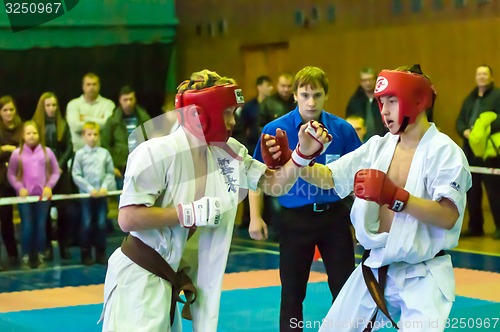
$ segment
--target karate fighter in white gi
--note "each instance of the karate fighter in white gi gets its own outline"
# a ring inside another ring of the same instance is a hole
[[[176,101],[179,123],[176,130],[169,135],[150,139],[140,144],[129,156],[118,218],[118,222],[122,230],[130,233],[122,247],[117,249],[110,258],[105,284],[103,318],[103,331],[182,331],[182,326],[179,311],[170,313],[173,284],[133,262],[124,249],[125,243],[139,243],[144,250],[134,253],[140,255],[154,248],[153,256],[161,255],[160,262],[166,261],[176,273],[182,269],[190,277],[197,290],[197,298],[191,307],[194,331],[205,332],[216,332],[217,328],[222,281],[226,265],[237,207],[242,198],[241,190],[262,188],[266,193],[274,195],[284,194],[298,178],[301,168],[309,164],[329,143],[331,136],[317,123],[310,123],[303,126],[299,135],[300,143],[290,161],[278,170],[271,170],[264,164],[252,159],[243,145],[229,136],[235,123],[233,113],[244,102],[241,91],[232,79],[220,77],[217,73],[205,70],[192,74],[191,79],[180,86]],[[275,144],[275,140],[268,137],[267,144]],[[194,235],[188,239],[188,234],[195,230]],[[283,137],[283,133],[278,131],[278,137]]]
[[[446,135],[438,131],[434,124],[427,121],[425,110],[433,106],[435,92],[428,77],[423,75],[418,65],[383,71],[378,76],[375,92],[381,111],[382,118],[390,132],[383,137],[375,136],[356,150],[325,166],[317,164],[303,169],[301,176],[307,181],[325,189],[335,188],[340,197],[345,197],[354,191],[356,198],[350,215],[359,242],[365,249],[364,262],[357,267],[344,286],[322,323],[320,331],[370,331],[394,325],[376,304],[366,285],[363,274],[371,272],[377,279],[383,269],[388,267],[385,284],[380,302],[386,305],[389,315],[402,331],[443,331],[455,297],[455,280],[450,256],[442,251],[456,247],[460,235],[466,202],[466,193],[471,185],[471,177],[467,161],[461,149]],[[277,154],[280,150],[277,146],[268,144],[269,152]]]

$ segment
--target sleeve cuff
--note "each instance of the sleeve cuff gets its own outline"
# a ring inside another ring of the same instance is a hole
[[[154,205],[156,198],[150,195],[146,195],[134,193],[133,194],[127,193],[122,193],[120,197],[119,204],[119,208],[120,208],[131,205],[145,205],[148,207],[150,207]]]
[[[266,171],[267,170],[267,166],[261,162],[256,160],[253,160],[250,166],[247,170],[247,181],[248,189],[253,191],[257,190],[259,182],[261,178]]]
[[[460,205],[463,205],[465,201],[463,195],[448,186],[441,186],[436,188],[435,192],[432,199],[435,201],[439,201],[440,199],[445,198],[450,199],[457,207],[459,211],[459,212],[464,210],[462,206]]]

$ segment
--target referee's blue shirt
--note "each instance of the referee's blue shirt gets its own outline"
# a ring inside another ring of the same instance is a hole
[[[322,111],[319,122],[324,125],[332,136],[332,142],[324,153],[316,158],[316,162],[323,164],[329,163],[336,160],[341,156],[350,152],[358,148],[361,143],[353,127],[346,121],[332,114]],[[294,208],[316,203],[320,204],[337,202],[340,198],[333,189],[325,190],[310,184],[299,178],[287,194],[278,198],[280,204],[287,208]],[[286,131],[290,148],[293,150],[298,143],[298,132],[303,122],[299,112],[298,107],[283,116],[267,124],[263,129],[262,134],[276,135],[276,129],[279,128]],[[260,138],[253,155],[256,160],[263,161],[261,152]]]

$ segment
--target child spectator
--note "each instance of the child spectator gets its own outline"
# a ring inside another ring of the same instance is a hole
[[[97,146],[99,139],[99,125],[94,122],[87,122],[83,125],[82,132],[83,140],[85,144],[84,147],[78,150],[75,155],[72,171],[73,180],[79,189],[80,193],[90,193],[92,197],[81,200],[82,214],[81,237],[80,241],[81,251],[81,260],[84,265],[92,265],[94,262],[92,258],[91,246],[95,246],[95,259],[98,264],[106,264],[107,260],[105,252],[106,244],[106,220],[108,209],[107,194],[108,190],[116,190],[116,185],[114,175],[114,167],[111,155],[107,150],[101,147]]]
[[[28,261],[30,268],[36,268],[40,266],[42,254],[45,248],[45,226],[46,218],[50,205],[49,199],[52,195],[52,190],[59,178],[60,174],[57,160],[54,154],[50,149],[45,147],[43,135],[40,137],[37,124],[33,121],[28,121],[24,123],[20,146],[12,154],[9,161],[7,176],[10,183],[20,197],[35,196],[41,196],[42,200],[32,203],[23,203],[18,205],[19,212],[21,221],[23,260]]]

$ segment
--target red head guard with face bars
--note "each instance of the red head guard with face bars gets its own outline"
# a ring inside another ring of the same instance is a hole
[[[435,92],[430,82],[425,76],[415,73],[391,70],[382,70],[377,79],[374,95],[378,102],[381,112],[383,106],[380,100],[381,96],[397,96],[399,105],[399,123],[400,127],[399,132],[403,132],[408,124],[414,123],[418,115],[433,106],[435,96]]]
[[[179,123],[195,136],[206,141],[207,144],[218,142],[226,142],[231,134],[226,128],[224,117],[224,111],[230,107],[235,107],[244,103],[244,98],[241,90],[236,84],[226,84],[206,88],[198,90],[186,90],[176,95],[175,106],[178,110]]]

